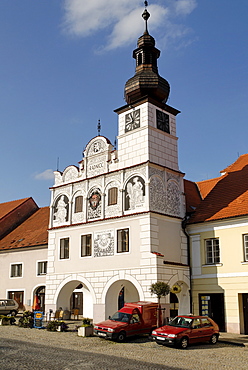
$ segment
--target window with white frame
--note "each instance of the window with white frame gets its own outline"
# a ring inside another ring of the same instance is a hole
[[[69,259],[69,238],[63,238],[61,239],[60,240],[60,259]]]
[[[42,261],[38,262],[38,275],[43,275],[47,274],[47,261]]]
[[[219,239],[217,238],[212,238],[210,239],[206,239],[205,242],[206,260],[206,264],[215,264],[220,263],[220,254]]]
[[[243,243],[244,257],[244,261],[247,261],[248,263],[248,234],[244,234],[243,237]]]
[[[22,277],[22,265],[21,263],[19,264],[12,264],[11,267],[11,277]]]
[[[117,253],[129,252],[129,229],[127,228],[128,229],[123,229],[117,230]]]
[[[90,256],[91,256],[92,252],[92,235],[90,234],[86,234],[88,235],[82,235],[81,238],[81,257]]]

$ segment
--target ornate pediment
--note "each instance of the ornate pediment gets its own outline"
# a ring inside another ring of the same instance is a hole
[[[109,141],[105,137],[97,136],[88,143],[84,152],[85,162],[85,170],[88,177],[96,176],[100,174],[108,172],[108,168],[109,162],[111,158],[111,154],[113,147]]]

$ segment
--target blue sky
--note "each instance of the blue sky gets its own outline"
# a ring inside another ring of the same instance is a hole
[[[117,115],[112,111],[125,104],[123,96],[125,82],[134,75],[135,67],[132,51],[136,48],[137,39],[143,33],[144,23],[141,17],[144,7],[142,0],[122,0],[0,0],[0,146],[1,152],[0,203],[32,196],[39,206],[48,206],[50,201],[50,188],[53,184],[52,170],[56,170],[58,156],[60,170],[81,160],[83,150],[90,139],[97,135],[97,120],[101,120],[101,134],[109,138],[113,143],[117,134]],[[247,120],[248,114],[248,71],[248,25],[247,20],[248,2],[243,0],[154,0],[149,2],[148,10],[151,15],[148,26],[150,34],[156,39],[156,46],[162,51],[158,61],[159,73],[170,82],[171,88],[168,104],[181,111],[177,119],[177,129],[180,170],[186,173],[186,178],[193,181],[199,181],[219,176],[219,171],[231,164],[240,155],[248,152],[247,146],[248,128]]]

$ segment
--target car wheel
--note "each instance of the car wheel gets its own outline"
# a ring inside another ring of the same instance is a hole
[[[213,334],[210,339],[210,344],[216,344],[218,340],[218,335],[217,334]]]
[[[124,342],[126,338],[126,333],[123,331],[122,331],[118,334],[117,341],[120,342]]]
[[[12,316],[16,316],[17,315],[17,311],[13,310],[10,312],[11,317]]]
[[[180,348],[182,349],[186,349],[188,346],[188,338],[187,337],[183,337],[180,342]]]

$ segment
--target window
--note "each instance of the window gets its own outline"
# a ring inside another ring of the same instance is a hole
[[[200,319],[194,319],[193,322],[192,327],[193,329],[197,329],[201,328],[201,324]]]
[[[202,318],[201,320],[203,328],[204,327],[211,327],[212,325],[210,321],[206,318]]]
[[[12,265],[11,266],[11,277],[22,277],[22,264],[14,264]]]
[[[60,239],[60,259],[69,259],[69,238],[62,238],[64,239]]]
[[[243,240],[244,256],[244,261],[248,261],[248,234],[244,234],[246,235],[243,235]]]
[[[81,257],[90,256],[91,256],[92,244],[92,235],[90,234],[86,234],[88,235],[82,235],[81,238]]]
[[[42,262],[38,262],[38,275],[45,275],[47,272],[47,261],[40,261]]]
[[[23,303],[24,305],[24,291],[9,291],[8,293],[8,297],[9,299],[13,299],[18,303],[20,311],[21,310],[25,309],[24,308]]]
[[[206,264],[215,264],[220,263],[220,254],[219,243],[219,239],[217,238],[212,238],[214,239],[209,239],[205,240],[206,252]]]
[[[82,212],[83,206],[83,197],[81,196],[77,196],[75,199],[75,205],[74,212],[77,213]]]
[[[119,253],[128,252],[129,250],[129,229],[120,229],[122,230],[117,230],[117,252]]]
[[[117,204],[118,190],[118,188],[117,187],[113,187],[108,190],[108,206]]]

